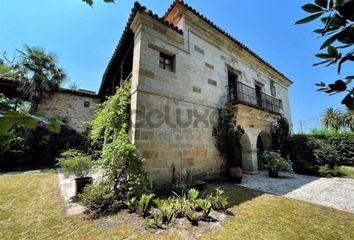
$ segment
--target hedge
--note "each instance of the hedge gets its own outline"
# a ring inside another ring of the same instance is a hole
[[[319,171],[321,166],[327,165],[331,168],[342,165],[349,166],[354,166],[354,133],[337,133],[335,134],[320,134],[298,135],[294,135],[287,141],[286,148],[286,152],[289,156],[293,164],[294,171],[298,173],[314,175],[319,175]]]
[[[56,158],[60,152],[70,148],[82,150],[87,150],[89,147],[85,136],[77,133],[75,130],[64,127],[63,126],[59,134],[50,132],[43,127],[40,126],[35,129],[31,130],[23,128],[19,128],[14,131],[8,136],[0,136],[0,171],[6,171],[21,168],[44,167],[54,167],[57,163]]]

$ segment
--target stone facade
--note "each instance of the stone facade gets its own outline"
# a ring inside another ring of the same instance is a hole
[[[84,133],[87,129],[87,122],[91,120],[94,114],[96,106],[100,103],[99,99],[97,97],[88,95],[86,96],[69,92],[62,92],[55,92],[52,97],[43,101],[38,107],[38,112],[44,115],[53,117],[54,116],[59,116],[64,118],[69,126],[75,130],[79,133]]]
[[[164,18],[184,32],[179,32],[143,11],[138,11],[130,24],[130,28],[134,33],[134,51],[132,75],[132,100],[131,104],[132,116],[131,138],[141,151],[146,160],[144,167],[153,185],[163,185],[171,182],[173,169],[180,175],[192,174],[194,180],[200,178],[204,179],[218,177],[223,170],[223,163],[215,146],[212,134],[212,128],[217,117],[217,110],[225,107],[227,96],[228,75],[230,71],[237,73],[238,81],[252,87],[256,84],[263,84],[262,92],[270,96],[273,87],[273,96],[282,101],[282,108],[280,114],[276,114],[242,104],[231,105],[235,112],[235,117],[240,125],[244,127],[246,132],[241,141],[242,147],[243,169],[249,172],[258,172],[257,147],[258,136],[262,139],[264,150],[271,147],[270,130],[271,126],[281,114],[291,121],[288,92],[291,81],[250,52],[249,50],[233,41],[192,11],[182,3],[176,2]],[[161,52],[173,58],[173,71],[164,70],[160,66],[160,56]]]

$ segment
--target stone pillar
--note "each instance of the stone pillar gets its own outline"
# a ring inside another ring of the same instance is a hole
[[[250,150],[246,150],[242,151],[242,158],[243,170],[245,173],[249,173],[254,174],[258,172],[258,164],[257,153],[257,149],[248,149]]]

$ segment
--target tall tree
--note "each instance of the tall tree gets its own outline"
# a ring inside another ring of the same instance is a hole
[[[327,108],[321,120],[321,122],[325,128],[330,129],[332,129],[338,131],[343,125],[343,113],[338,109],[333,109],[332,107],[328,107],[330,108]]]
[[[6,51],[1,59],[0,57],[0,77],[12,79],[19,80],[23,79],[25,74],[25,70],[23,68],[20,64],[16,62],[16,56],[14,56],[12,60],[9,60],[6,55]]]
[[[59,88],[60,84],[65,80],[66,74],[63,68],[57,66],[56,63],[57,60],[55,56],[51,54],[47,54],[43,49],[26,46],[23,51],[19,51],[21,55],[19,61],[20,65],[23,66],[26,73],[22,83],[20,87],[20,91],[31,101],[31,108],[30,112],[36,112],[39,104],[44,99],[51,96],[52,93]]]
[[[347,109],[345,112],[343,118],[344,116],[344,126],[350,129],[352,130],[350,131],[354,131],[354,110]]]
[[[275,150],[279,150],[281,153],[282,157],[286,158],[286,150],[285,148],[287,140],[289,139],[291,135],[290,126],[288,120],[284,117],[280,117],[275,124],[272,125],[271,133],[272,135],[272,139],[273,149]]]
[[[320,47],[321,50],[326,49],[328,50],[315,56],[322,60],[318,63],[315,63],[314,66],[323,65],[328,66],[337,64],[337,70],[339,75],[340,75],[343,63],[354,62],[354,0],[314,0],[314,4],[307,4],[301,7],[303,10],[311,14],[311,15],[296,22],[296,24],[302,24],[310,22],[321,17],[322,28],[313,31],[326,39]],[[337,80],[333,83],[327,85],[325,82],[317,83],[318,91],[322,91],[330,94],[341,93],[346,93],[346,94],[341,103],[345,105],[349,109],[354,110],[354,87],[349,87],[354,78],[354,74]]]

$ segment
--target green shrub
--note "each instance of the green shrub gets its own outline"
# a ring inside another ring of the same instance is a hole
[[[215,139],[215,146],[219,151],[222,157],[225,162],[227,167],[236,166],[241,166],[242,162],[241,155],[241,150],[240,139],[244,133],[244,129],[236,123],[234,116],[234,111],[227,109],[219,110],[218,120],[217,125],[213,127],[212,135]]]
[[[328,165],[324,165],[319,167],[319,176],[324,177],[338,177],[336,176],[340,177],[340,170],[338,166],[336,166],[332,168],[331,169]]]
[[[170,199],[165,200],[161,199],[156,199],[154,202],[158,208],[160,212],[160,218],[162,222],[162,224],[168,224],[172,222],[174,218],[176,218],[179,207],[178,202],[174,199],[168,198]]]
[[[93,165],[93,162],[90,156],[83,153],[77,150],[70,149],[62,153],[58,159],[59,166],[64,169],[64,174],[67,175],[74,175],[78,178],[87,177],[90,172]]]
[[[156,208],[145,212],[148,214],[142,215],[146,218],[145,225],[148,228],[161,228],[171,223],[177,218],[181,218],[185,217],[194,225],[198,225],[199,220],[209,221],[210,219],[209,215],[212,208],[218,211],[226,211],[228,203],[223,191],[217,188],[215,195],[212,194],[207,196],[206,198],[199,197],[199,192],[194,189],[190,189],[187,194],[183,194],[179,196],[175,193],[173,194],[177,197],[173,198],[164,199],[156,198],[152,200]],[[144,207],[151,203],[152,195],[147,195],[140,199],[143,199],[144,204],[140,204]],[[197,213],[202,211],[202,215]]]
[[[218,188],[216,189],[216,193],[215,195],[211,194],[207,196],[207,198],[211,203],[214,210],[222,212],[226,211],[226,210],[228,206],[228,198],[225,196],[224,191]]]
[[[133,197],[129,199],[124,202],[124,203],[132,214],[133,212],[137,211],[137,197]]]
[[[117,197],[112,190],[112,185],[109,180],[103,180],[95,181],[92,185],[88,185],[85,189],[83,193],[79,195],[79,199],[82,204],[87,207],[86,212],[90,218],[97,218],[100,216],[108,215],[117,212],[122,209],[125,205],[122,200]]]
[[[307,141],[310,148],[318,147],[318,145],[330,145],[329,148],[335,149],[332,152],[333,157],[335,160],[333,164],[330,164],[330,160],[323,161],[322,165],[325,164],[331,165],[337,165],[354,166],[354,132],[340,132],[332,130],[320,129],[312,129],[310,135],[295,135],[288,144],[289,152],[293,149],[294,143],[298,144],[301,140],[305,145]],[[312,143],[316,141],[318,143]],[[327,157],[323,159],[328,159]]]
[[[209,200],[205,199],[199,199],[195,202],[197,203],[198,207],[202,209],[204,218],[208,217],[210,213],[212,206],[211,202]]]
[[[153,201],[151,200],[156,196],[153,194],[143,194],[140,198],[140,199],[137,203],[137,212],[142,216],[147,216],[148,214],[148,212],[151,206]]]
[[[274,172],[285,171],[292,172],[293,170],[291,165],[288,161],[281,157],[280,153],[274,152],[273,151],[269,152],[265,151],[262,156],[266,164],[266,168]]]
[[[91,130],[89,134],[91,139],[95,142],[99,141],[103,137],[106,143],[114,138],[114,133],[121,130],[123,125],[127,126],[126,127],[126,131],[130,121],[130,87],[131,85],[129,81],[122,87],[117,90],[116,94],[110,97],[97,108],[96,113],[94,119],[90,122]]]
[[[16,127],[14,130],[13,128],[9,134],[10,135],[0,136],[0,170],[8,170],[13,169],[19,167],[25,167],[31,165],[31,161],[32,159],[29,153],[31,150],[30,146],[32,139],[32,131],[28,129],[20,127]]]
[[[77,133],[75,130],[65,127],[61,128],[60,133],[49,132],[45,127],[39,126],[34,129],[28,129],[21,127],[17,127],[11,130],[10,136],[0,136],[0,168],[3,169],[9,170],[17,168],[49,167],[53,167],[57,165],[56,157],[63,151],[70,149],[78,149],[86,152],[89,148],[87,138],[82,134]]]
[[[189,208],[186,212],[186,216],[188,220],[193,224],[191,225],[196,225],[194,226],[198,225],[198,221],[199,221],[198,217],[194,210],[193,210]]]
[[[188,197],[189,201],[193,203],[197,201],[195,200],[197,200],[199,195],[199,191],[193,188],[189,190],[188,193]]]
[[[337,157],[338,161],[337,165],[354,166],[354,134],[341,134],[339,135],[331,136],[324,139],[326,142],[334,147],[338,153]]]
[[[290,139],[289,144],[290,154],[289,152],[290,158],[293,164],[293,168],[296,173],[314,175],[319,175],[320,166],[327,164],[328,166],[332,168],[339,163],[339,154],[335,147],[322,139],[317,138],[313,136],[303,135],[295,135]]]
[[[104,215],[111,210],[115,212],[123,208],[132,207],[126,202],[133,198],[138,198],[146,191],[146,176],[141,169],[143,158],[135,145],[130,142],[128,134],[129,125],[130,85],[128,82],[124,87],[117,90],[116,94],[108,99],[97,111],[95,117],[91,123],[91,128],[90,136],[93,142],[97,142],[103,139],[100,137],[104,134],[104,143],[101,158],[96,163],[97,167],[101,169],[104,175],[102,180],[102,184],[107,187],[110,191],[108,204],[114,204],[105,208],[96,208],[97,203],[103,196],[107,196],[104,188],[96,188],[97,194],[93,194],[85,199],[84,204],[89,211],[93,211],[91,215],[100,215],[100,210]],[[140,208],[143,215],[146,214],[145,208]],[[98,194],[100,189],[103,191],[102,194]],[[85,191],[82,195],[86,195]]]
[[[286,156],[286,146],[285,148],[286,143],[290,137],[290,127],[287,119],[283,117],[280,117],[277,121],[277,123],[273,125],[271,130],[272,138],[273,149],[281,152],[281,156],[284,157]]]

